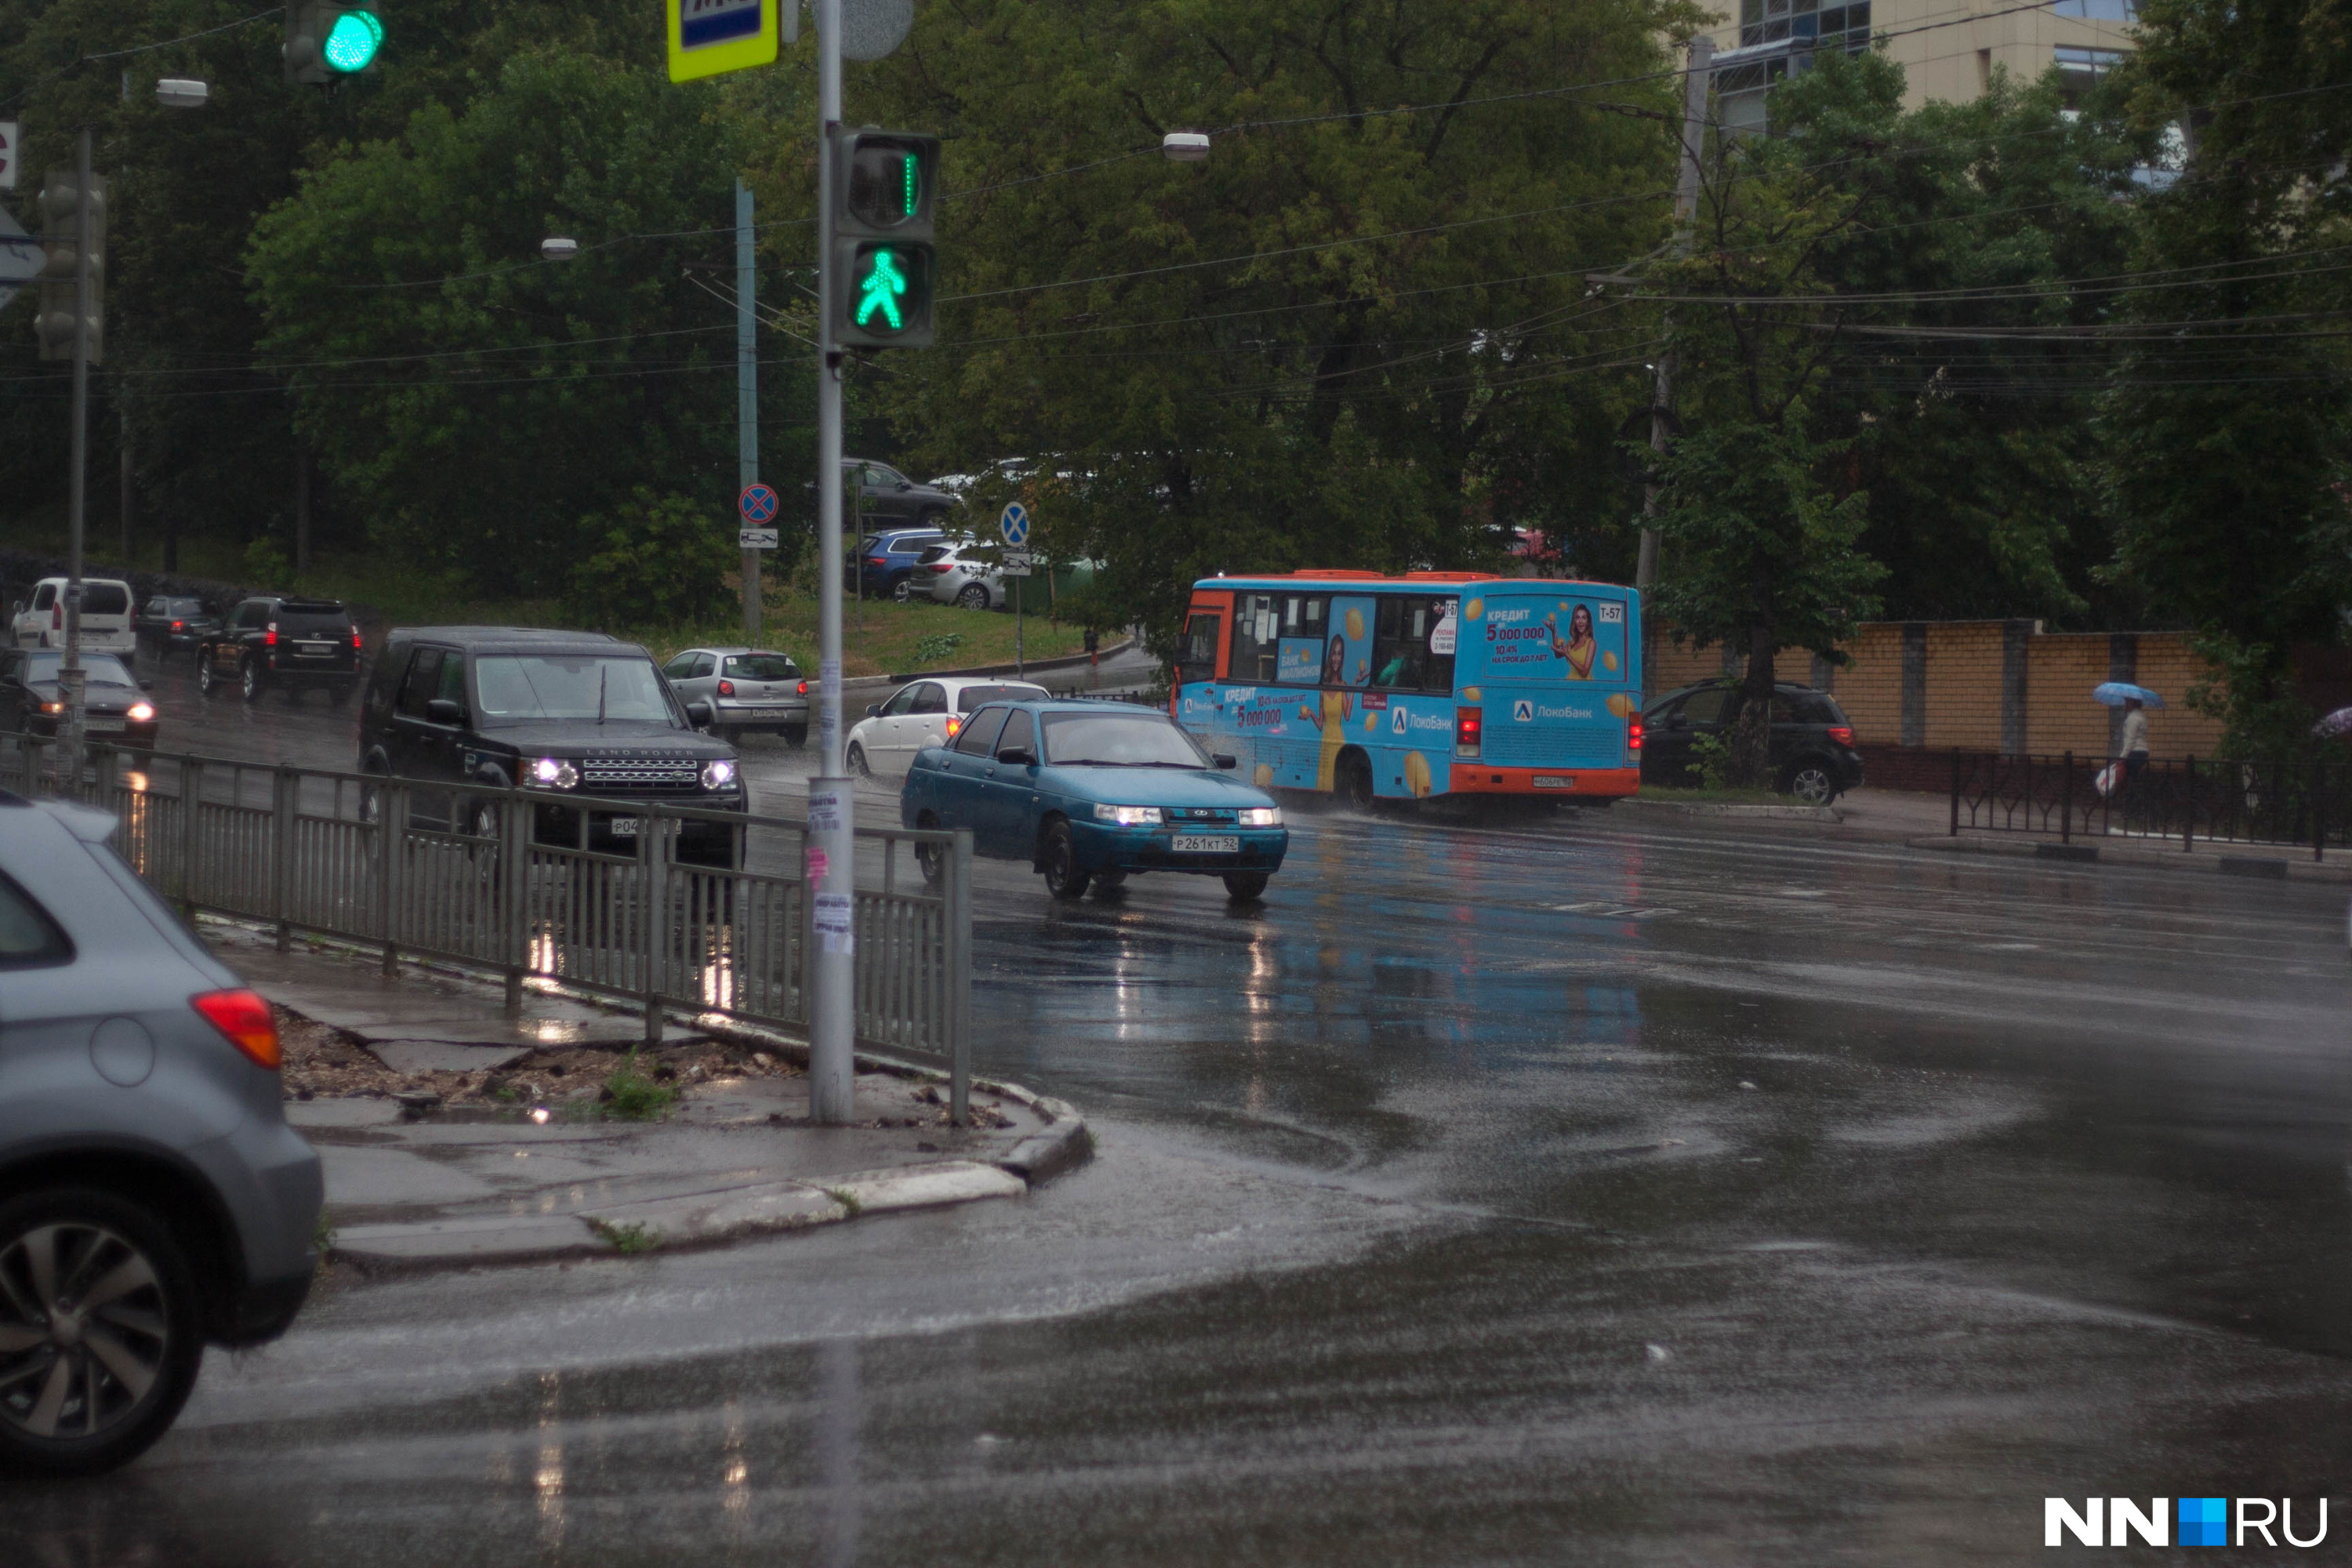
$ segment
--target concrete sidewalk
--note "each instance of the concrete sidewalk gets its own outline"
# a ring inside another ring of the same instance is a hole
[[[642,1020],[577,999],[527,990],[520,1016],[506,1016],[498,985],[408,964],[387,977],[376,959],[300,940],[285,954],[252,927],[207,919],[199,929],[216,952],[280,1010],[289,1119],[319,1150],[324,1162],[333,1260],[370,1274],[702,1246],[868,1215],[1024,1194],[1090,1152],[1084,1122],[1067,1104],[1007,1085],[974,1084],[971,1126],[950,1126],[943,1080],[860,1065],[852,1126],[812,1126],[795,1043],[669,1024],[658,1044],[642,1045]]]

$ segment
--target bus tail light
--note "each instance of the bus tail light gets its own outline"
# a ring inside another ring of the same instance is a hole
[[[1456,755],[1475,758],[1480,754],[1483,731],[1483,710],[1473,707],[1456,709],[1455,737]]]
[[[1642,720],[1638,717],[1629,719],[1629,729],[1627,745],[1629,751],[1638,752],[1642,749],[1643,742],[1643,727]]]

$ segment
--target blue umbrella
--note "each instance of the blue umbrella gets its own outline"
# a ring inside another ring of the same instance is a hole
[[[2328,714],[2314,726],[2313,732],[2315,736],[2326,737],[2352,734],[2352,707],[2346,707]]]
[[[2110,681],[2097,685],[2092,694],[2094,700],[2104,705],[2119,708],[2131,699],[2137,699],[2148,709],[2162,709],[2167,705],[2161,694],[2143,687],[2129,683]]]

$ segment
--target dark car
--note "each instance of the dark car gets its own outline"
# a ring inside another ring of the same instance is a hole
[[[887,525],[912,525],[940,530],[961,503],[951,492],[915,481],[882,463],[867,459],[845,458],[844,464],[845,501],[855,485],[856,520],[867,529]]]
[[[154,751],[160,721],[154,705],[119,654],[92,653],[83,655],[85,732],[89,741],[123,746],[143,757]],[[63,710],[59,682],[64,652],[57,649],[10,649],[0,652],[0,725],[16,733],[52,737],[57,736]]]
[[[1093,884],[1112,887],[1144,870],[1220,875],[1234,901],[1256,900],[1283,863],[1289,840],[1280,809],[1265,793],[1231,775],[1232,755],[1211,756],[1167,714],[1115,703],[1047,700],[985,704],[962,723],[952,745],[919,752],[902,790],[902,821],[909,828],[970,828],[977,854],[1030,861],[1055,899],[1077,899]],[[927,876],[940,872],[938,854],[920,856]]]
[[[1864,760],[1855,747],[1852,726],[1832,695],[1805,687],[1783,682],[1775,686],[1769,747],[1776,790],[1815,804],[1826,804],[1864,783]],[[1701,737],[1724,734],[1726,713],[1736,713],[1736,680],[1722,679],[1681,689],[1655,699],[1644,711],[1641,776],[1643,784],[1675,785],[1695,783],[1698,761],[1693,743]]]
[[[299,1312],[312,1282],[322,1189],[320,1158],[286,1123],[278,1030],[268,1004],[214,957],[107,845],[116,819],[88,805],[30,802],[0,791],[0,1470],[87,1475],[128,1462],[168,1430],[197,1379],[206,1343],[249,1346],[281,1334]]]
[[[178,650],[195,648],[206,634],[218,630],[221,619],[210,612],[200,598],[176,595],[155,595],[147,600],[134,619],[133,631],[138,644],[161,657]]]
[[[867,535],[859,550],[856,565],[862,592],[871,596],[908,600],[911,595],[911,577],[922,554],[930,547],[944,543],[946,535],[936,526],[886,530]]]
[[[622,802],[635,801],[739,812],[749,809],[735,748],[696,729],[711,719],[707,705],[681,703],[646,649],[599,634],[504,627],[425,627],[394,630],[376,660],[361,713],[359,772],[380,776],[502,787],[516,785]],[[537,812],[534,833],[541,841],[614,853],[633,853],[644,818],[625,811],[590,810],[583,846],[581,812],[551,805]],[[411,819],[488,837],[495,828],[487,802],[424,791],[412,800]],[[737,830],[715,824],[689,823],[679,833],[678,858],[702,864],[731,865]]]
[[[225,683],[235,681],[248,703],[273,686],[286,689],[290,701],[304,687],[323,687],[338,707],[359,687],[362,637],[344,605],[336,600],[270,595],[248,598],[235,607],[224,626],[204,636],[195,646],[199,691],[210,697]]]

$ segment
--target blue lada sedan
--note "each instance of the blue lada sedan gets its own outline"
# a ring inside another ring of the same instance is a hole
[[[1234,901],[1256,900],[1286,856],[1288,835],[1272,797],[1230,775],[1234,757],[1208,754],[1164,712],[1099,701],[1046,700],[989,704],[968,717],[952,744],[919,752],[902,788],[902,822],[910,828],[970,828],[979,855],[1030,860],[1056,899],[1080,899],[1090,885],[1115,887],[1130,875],[1154,870],[1220,875]]]

